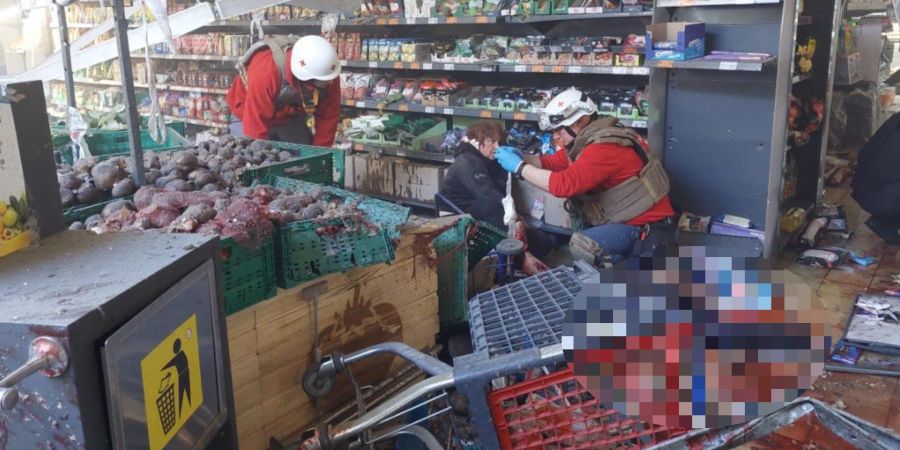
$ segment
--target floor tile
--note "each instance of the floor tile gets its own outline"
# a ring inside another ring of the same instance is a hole
[[[817,293],[819,295],[830,295],[853,299],[860,293],[865,290],[859,286],[827,280],[824,280],[818,288]]]
[[[814,445],[807,448],[814,448],[817,450],[857,450],[859,449],[835,433],[831,431],[817,419],[812,419],[812,424],[809,429],[809,432],[806,439],[807,443]]]
[[[845,411],[879,426],[884,426],[888,419],[893,401],[892,396],[883,394],[887,392],[895,392],[898,380],[894,378],[835,372],[827,372],[813,383],[813,387],[805,395],[812,398],[816,398],[828,404],[834,405],[839,399],[845,407]]]
[[[866,288],[870,285],[874,275],[874,269],[871,273],[861,272],[849,267],[844,268],[830,270],[824,280],[835,282],[848,284],[862,288]]]
[[[816,278],[821,280],[826,278],[829,271],[830,270],[826,268],[822,268],[807,266],[799,264],[793,264],[786,269],[803,278]]]

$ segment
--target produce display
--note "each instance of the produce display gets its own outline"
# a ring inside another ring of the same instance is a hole
[[[27,198],[24,194],[18,197],[11,195],[8,199],[8,201],[0,200],[0,245],[17,237],[23,233],[28,229],[27,225],[30,218],[30,208],[28,204]]]
[[[796,44],[795,73],[800,74],[805,74],[811,72],[813,64],[812,61],[816,51],[816,40],[813,38],[807,38],[804,43],[799,42]]]
[[[808,100],[791,96],[791,101],[788,112],[789,145],[799,146],[804,145],[810,140],[810,135],[818,130],[824,117],[824,102],[820,99],[814,99]]]
[[[191,149],[173,152],[155,153],[144,153],[144,163],[147,185],[171,192],[187,192],[194,191],[211,192],[231,189],[239,185],[242,172],[248,168],[263,167],[276,163],[288,161],[295,157],[289,152],[280,151],[263,142],[226,136],[220,143],[204,142]],[[63,207],[92,204],[113,198],[128,197],[136,192],[131,176],[134,162],[132,158],[119,156],[103,160],[94,157],[80,159],[71,166],[59,165],[57,171]]]
[[[206,95],[198,93],[172,92],[167,92],[163,95],[160,95],[158,99],[162,113],[173,117],[208,121],[221,123],[227,125],[231,119],[231,113],[224,95]],[[139,106],[142,113],[147,114],[151,100],[147,96]]]
[[[432,116],[389,114],[382,115],[363,115],[349,120],[349,126],[345,127],[342,135],[353,140],[364,140],[386,142],[413,148],[413,140],[436,125],[443,120]]]
[[[624,37],[589,37],[553,38],[541,35],[520,37],[475,35],[461,39],[437,41],[424,41],[414,38],[385,38],[363,37],[359,34],[338,34],[331,39],[341,59],[383,62],[497,63],[504,64],[607,66],[631,66],[640,65],[645,46],[645,36],[633,34]]]

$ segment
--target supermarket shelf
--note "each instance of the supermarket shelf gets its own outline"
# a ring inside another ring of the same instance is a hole
[[[386,146],[354,142],[352,148],[354,152],[369,153],[377,153],[389,156],[394,156],[427,161],[445,163],[453,163],[454,157],[450,155],[440,154],[421,151],[412,150],[400,147]]]
[[[797,84],[801,82],[805,81],[813,77],[811,71],[810,73],[795,75],[793,78],[793,84]]]
[[[676,69],[720,70],[718,71],[741,71],[760,72],[767,66],[773,64],[776,60],[775,56],[771,56],[767,59],[759,62],[739,61],[723,61],[718,59],[704,58],[700,58],[683,61],[662,61],[650,60],[646,61],[645,66],[653,68]]]
[[[152,54],[149,56],[153,59],[175,60],[196,61],[232,62],[235,62],[239,60],[239,56],[226,56],[204,55],[197,55],[181,54],[177,55],[167,54]],[[144,58],[146,54],[140,53],[132,54],[132,58]]]
[[[396,112],[411,112],[431,114],[438,114],[452,116],[473,117],[531,122],[537,122],[539,118],[539,113],[531,112],[519,112],[457,107],[428,107],[416,104],[395,104],[381,105],[373,100],[363,101],[343,100],[342,105],[350,107]],[[648,129],[648,121],[643,119],[618,119],[625,127]]]
[[[169,115],[164,115],[164,119],[170,120],[184,122],[189,124],[208,127],[213,128],[218,128],[227,129],[229,126],[229,124],[220,122],[208,121],[201,120]],[[148,115],[142,113],[142,117]]]
[[[645,67],[624,67],[602,66],[579,66],[571,65],[567,66],[557,65],[507,65],[497,65],[499,72],[539,73],[551,73],[558,74],[562,73],[579,74],[600,74],[613,75],[644,76],[649,75],[649,69]]]
[[[364,101],[342,100],[343,106],[353,107],[361,109],[371,109],[396,112],[411,112],[433,114],[439,114],[451,116],[476,117],[490,119],[501,119],[502,111],[471,108],[455,107],[429,107],[418,104],[400,104],[394,103],[385,105],[373,100]]]
[[[885,11],[889,6],[889,2],[873,1],[853,1],[846,4],[846,12],[856,15],[863,15],[873,13],[885,12]]]
[[[800,16],[798,19],[798,25],[811,25],[813,22],[813,17],[811,16]]]
[[[425,25],[479,24],[497,24],[499,17],[493,16],[475,16],[473,17],[442,17],[420,18],[362,18],[339,21],[337,27],[340,29],[365,28],[363,27],[382,26]],[[307,20],[265,20],[261,22],[263,27],[290,28],[321,27],[323,21],[316,19]],[[250,21],[218,21],[203,28],[250,28]]]
[[[156,88],[159,90],[186,92],[194,92],[210,94],[223,95],[227,94],[228,89],[207,88],[183,86],[161,84],[157,84]],[[116,87],[122,87],[122,82],[110,80],[98,80],[76,79],[76,84],[103,86]],[[147,89],[150,87],[146,84],[134,83],[135,88]],[[58,82],[61,80],[53,80]]]
[[[659,7],[686,7],[709,6],[731,6],[748,5],[771,4],[776,4],[780,3],[780,0],[660,0],[655,4]]]
[[[342,60],[342,66],[346,68],[362,68],[408,70],[441,71],[459,71],[482,72],[495,72],[497,65],[489,64],[464,64],[446,63],[430,62],[424,63],[363,61],[361,60]]]
[[[652,11],[644,11],[640,12],[619,12],[597,13],[573,13],[562,15],[545,15],[517,16],[504,17],[505,21],[509,23],[534,23],[559,21],[582,20],[610,19],[621,18],[635,18],[652,17]]]

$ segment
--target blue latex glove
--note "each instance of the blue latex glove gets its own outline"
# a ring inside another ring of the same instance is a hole
[[[515,173],[519,166],[523,161],[521,156],[515,147],[502,146],[497,148],[495,153],[495,157],[500,165],[507,171],[511,173]]]

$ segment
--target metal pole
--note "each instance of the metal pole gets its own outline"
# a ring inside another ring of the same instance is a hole
[[[145,182],[143,155],[140,138],[140,122],[137,109],[128,38],[128,23],[125,15],[124,0],[114,0],[113,4],[116,29],[120,71],[123,86],[129,142],[131,149],[131,155],[134,161],[133,177],[136,186],[143,186]]]
[[[63,65],[67,96],[67,101],[68,107],[76,108],[75,95],[74,75],[72,70],[71,51],[69,40],[65,7],[57,5],[57,12],[60,37],[62,61]]]

